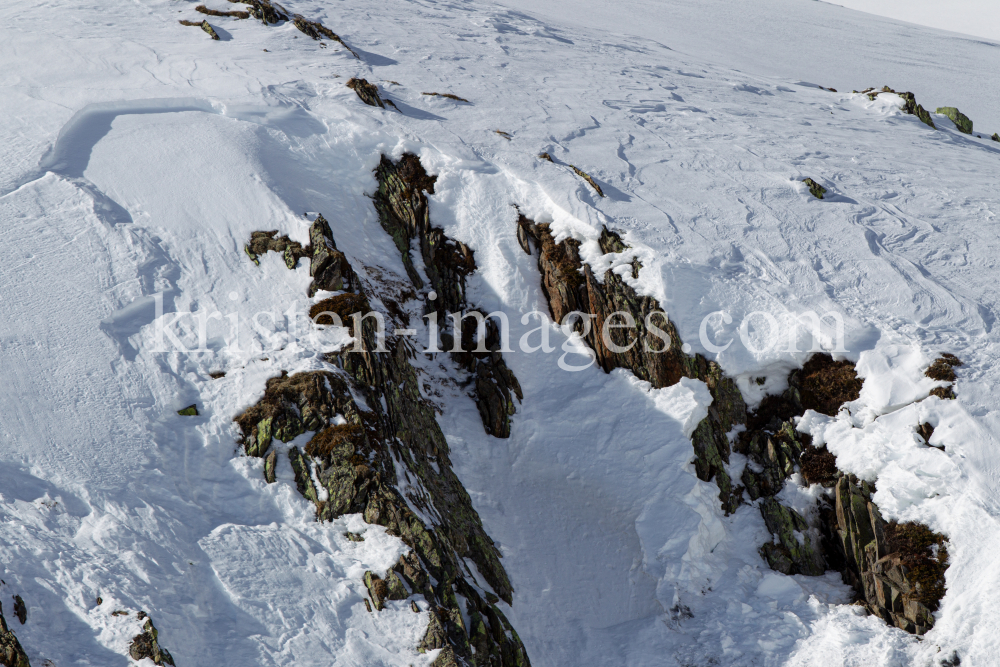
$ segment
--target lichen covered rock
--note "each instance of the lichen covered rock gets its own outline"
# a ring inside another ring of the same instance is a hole
[[[655,299],[640,295],[612,270],[606,271],[601,284],[579,256],[579,242],[571,238],[556,243],[547,224],[538,224],[521,215],[518,222],[518,241],[526,253],[537,255],[543,288],[553,320],[561,323],[574,311],[591,315],[590,325],[586,326],[578,319],[573,323],[576,329],[595,353],[597,362],[607,373],[618,367],[629,369],[638,377],[658,388],[674,385],[684,376],[705,381],[713,397],[708,416],[698,424],[692,436],[696,473],[703,481],[716,480],[724,510],[731,513],[742,501],[742,488],[734,486],[725,468],[730,456],[729,431],[746,420],[746,405],[736,384],[724,375],[718,364],[699,355],[685,355],[675,327]],[[598,242],[605,253],[622,253],[628,248],[618,234],[604,228]],[[608,322],[614,313],[627,313],[633,326],[622,328],[608,327],[608,340],[603,334],[605,326],[621,322]],[[638,265],[633,265],[633,276],[637,277]]]
[[[433,226],[430,221],[427,194],[433,194],[436,177],[428,175],[415,155],[406,153],[397,163],[383,155],[375,172],[379,186],[373,200],[381,225],[392,237],[402,257],[405,269],[415,288],[424,288],[424,281],[415,267],[411,254],[411,244],[414,239],[418,242],[426,276],[435,294],[434,300],[428,299],[426,310],[436,314],[445,334],[451,341],[461,340],[461,352],[453,352],[453,359],[474,376],[475,398],[486,431],[492,435],[503,438],[509,437],[512,417],[516,411],[515,397],[519,402],[523,397],[521,388],[514,374],[507,366],[500,351],[501,341],[498,327],[490,320],[486,320],[484,340],[479,345],[476,320],[468,315],[486,315],[467,302],[465,279],[477,269],[473,251],[464,244],[447,237],[442,229]],[[463,317],[458,331],[447,329],[453,313]]]
[[[385,526],[388,533],[399,537],[412,549],[384,576],[368,573],[364,580],[376,612],[388,601],[421,594],[430,605],[432,620],[421,646],[426,650],[440,648],[461,665],[527,666],[529,662],[523,645],[491,598],[492,592],[480,588],[465,562],[471,561],[492,590],[510,604],[513,591],[494,542],[487,535],[469,497],[451,467],[448,444],[436,420],[434,410],[421,395],[407,342],[393,335],[386,336],[386,352],[377,351],[375,323],[366,319],[355,334],[362,342],[361,351],[345,350],[326,357],[338,369],[279,375],[267,381],[263,399],[236,417],[246,455],[266,456],[274,439],[288,442],[302,433],[314,432],[304,449],[289,448],[289,456],[299,493],[315,503],[318,520],[331,520],[346,513],[361,513],[366,522]],[[348,264],[339,265],[345,294],[358,302],[370,303],[364,288]],[[311,256],[318,272],[324,261],[317,253],[318,234],[329,230],[313,224]],[[417,507],[437,520],[433,526],[425,524],[410,507]],[[409,480],[405,499],[396,484],[401,475]],[[480,622],[469,629],[464,622],[463,614]]]
[[[2,605],[0,605],[0,665],[7,667],[30,667],[29,661],[27,656],[14,633],[8,627],[2,612]]]
[[[806,178],[802,180],[807,186],[811,194],[818,199],[824,199],[824,196],[827,191],[825,188],[811,178]]]
[[[158,631],[154,626],[151,619],[147,618],[142,631],[134,637],[129,647],[129,656],[138,662],[149,657],[156,665],[176,665],[169,651],[159,646],[158,639]]]
[[[288,16],[280,9],[274,6],[270,0],[228,0],[232,3],[244,4],[248,6],[249,13],[255,18],[261,21],[266,25],[288,20]]]
[[[936,113],[947,116],[952,121],[960,132],[970,135],[973,131],[973,121],[954,107],[940,107],[936,109]]]
[[[355,91],[359,98],[366,104],[372,106],[376,106],[384,109],[387,103],[380,97],[377,86],[368,82],[367,80],[360,78],[350,78],[346,85]]]

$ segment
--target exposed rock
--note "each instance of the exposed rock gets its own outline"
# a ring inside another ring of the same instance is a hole
[[[269,454],[265,457],[264,466],[264,476],[267,483],[270,484],[275,483],[276,479],[276,474],[277,454],[276,450],[271,450]]]
[[[886,524],[871,499],[874,488],[868,483],[844,474],[838,481],[836,488],[836,530],[846,565],[843,573],[845,581],[853,586],[870,611],[890,624],[912,633],[923,635],[934,625],[933,614],[945,592],[944,574],[948,561],[944,537],[918,524]]]
[[[903,111],[908,114],[917,116],[918,119],[932,128],[936,128],[930,115],[922,106],[916,103],[915,97],[912,92],[898,92],[885,85],[881,90],[870,88],[861,92],[868,95],[869,99],[874,100],[881,93],[893,93],[902,97],[904,101]],[[856,93],[859,91],[852,91]]]
[[[445,94],[434,92],[423,92],[422,95],[429,96],[438,96],[462,102],[471,104],[467,99],[460,97],[450,93],[443,93]]]
[[[625,368],[657,388],[674,385],[683,377],[702,379],[714,397],[708,416],[697,427],[692,437],[697,476],[704,481],[716,479],[724,509],[730,513],[741,503],[742,488],[734,488],[724,466],[729,461],[730,449],[728,434],[734,426],[745,423],[746,407],[739,389],[730,378],[726,378],[717,364],[701,356],[683,354],[676,328],[653,298],[639,295],[615,272],[607,270],[601,284],[579,257],[579,242],[569,238],[556,244],[547,224],[537,224],[521,215],[518,224],[518,241],[527,254],[537,254],[543,292],[546,296],[553,319],[561,324],[567,315],[575,311],[590,314],[592,322],[587,328],[578,319],[574,326],[595,353],[599,364],[607,373],[616,368]],[[603,332],[610,316],[617,312],[627,312],[636,326],[622,329],[608,328],[610,342],[615,350],[605,344]],[[628,248],[616,233],[603,229],[599,242],[604,253],[620,253]]]
[[[802,180],[808,187],[811,194],[818,199],[823,199],[827,190],[811,178],[806,178]]]
[[[337,249],[332,234],[329,224],[320,213],[310,228],[310,246],[303,250],[310,255],[310,275],[314,278],[308,290],[309,297],[314,296],[317,290],[336,291],[352,289],[357,280],[344,254]]]
[[[250,13],[246,11],[222,11],[210,9],[203,5],[199,5],[195,7],[195,11],[208,15],[213,16],[231,17],[241,19],[246,19],[250,18]]]
[[[760,509],[768,529],[775,537],[778,542],[765,544],[761,550],[762,555],[772,568],[787,574],[822,575],[825,571],[824,559],[820,549],[818,533],[810,528],[805,519],[794,510],[782,505],[769,496],[760,502]]]
[[[512,139],[512,136],[508,132],[500,130],[493,130],[495,131],[493,132],[509,141],[513,140]]]
[[[27,609],[25,603],[20,595],[16,595],[13,597],[14,603],[14,615],[19,621],[21,625],[25,625],[27,618]]]
[[[199,414],[196,404],[192,404],[182,409],[177,411],[177,414],[181,416],[198,416]]]
[[[451,467],[448,444],[435,419],[434,410],[421,396],[407,343],[392,335],[386,337],[387,352],[377,352],[375,323],[365,319],[356,335],[363,339],[363,351],[344,350],[327,358],[341,369],[280,375],[267,381],[263,399],[234,419],[242,430],[244,451],[251,456],[265,456],[274,438],[287,442],[305,432],[315,432],[303,451],[294,446],[288,451],[300,493],[316,503],[318,520],[331,520],[345,513],[361,513],[366,522],[381,525],[412,548],[385,577],[365,577],[377,610],[388,599],[405,599],[411,594],[423,595],[434,611],[422,648],[444,648],[442,652],[467,665],[527,666],[529,662],[522,643],[494,603],[478,585],[465,563],[471,560],[490,587],[509,603],[513,592],[496,547],[487,535],[469,497]],[[370,302],[349,264],[345,286],[355,298]],[[467,615],[482,623],[466,629],[459,604],[464,597]],[[425,524],[411,509],[411,504],[436,520],[433,526]],[[409,480],[406,499],[395,486],[400,474]],[[314,479],[326,490],[327,499],[320,503]]]
[[[283,10],[274,6],[270,0],[230,0],[228,2],[248,5],[250,14],[255,18],[262,21],[265,25],[278,23],[289,19]]]
[[[380,97],[377,86],[364,79],[354,78],[350,78],[346,85],[355,91],[359,98],[366,104],[373,106],[377,106],[384,109],[386,105],[384,100]]]
[[[554,161],[550,154],[546,152],[543,152],[538,155],[539,159],[541,159],[551,162],[549,163],[554,163]]]
[[[206,21],[196,21],[180,20],[179,23],[186,26],[191,26],[200,27],[205,32],[214,40],[220,40],[219,36],[211,25]]]
[[[964,365],[956,356],[948,353],[943,353],[939,358],[935,360],[925,372],[925,376],[933,380],[953,383],[956,379],[954,367]],[[930,395],[939,397],[944,400],[954,400],[956,397],[952,383],[949,386],[937,387],[930,391]]]
[[[143,632],[136,635],[129,646],[129,654],[132,659],[139,661],[149,657],[156,665],[175,665],[173,658],[167,650],[160,647],[158,640],[158,632],[151,620],[147,618],[143,628]]]
[[[836,463],[836,458],[825,446],[818,448],[808,445],[800,456],[800,462],[801,470],[807,484],[820,484],[831,489],[836,482],[839,473]]]
[[[295,26],[301,31],[315,40],[325,37],[340,44],[356,58],[360,59],[358,55],[343,41],[341,37],[317,21],[310,21],[298,14],[295,14],[292,19]]]
[[[369,311],[370,307],[367,301],[363,296],[347,292],[321,301],[310,307],[309,316],[316,324],[326,325],[351,326],[353,332],[353,315],[358,314],[362,316]]]
[[[356,542],[362,542],[366,540],[362,535],[348,531],[343,534],[349,541]]]
[[[516,409],[513,397],[520,401],[523,397],[519,383],[504,361],[500,349],[501,340],[495,323],[487,319],[485,337],[481,346],[475,339],[477,328],[471,314],[485,315],[470,305],[466,298],[466,278],[476,270],[473,251],[464,244],[448,238],[440,228],[431,225],[426,194],[433,194],[436,177],[428,175],[415,155],[407,153],[396,163],[383,155],[375,172],[379,187],[372,199],[382,226],[392,237],[402,257],[404,266],[413,285],[418,289],[424,287],[424,281],[414,267],[410,248],[413,239],[418,241],[426,275],[437,297],[428,303],[427,310],[436,314],[443,332],[453,340],[459,338],[463,352],[454,353],[454,359],[475,377],[475,399],[486,430],[492,435],[503,438],[510,437],[511,418]],[[448,331],[450,313],[463,316],[461,331]]]
[[[8,627],[2,612],[2,606],[0,606],[0,665],[7,667],[30,667],[29,661],[27,656],[13,632]]]
[[[1000,142],[1000,134],[996,133],[994,133],[991,137],[992,140],[995,141]]]
[[[569,165],[577,175],[584,179],[601,197],[605,197],[603,191],[590,175],[577,167],[573,165]]]
[[[967,116],[963,114],[955,107],[940,107],[936,109],[936,113],[944,115],[953,121],[959,131],[966,134],[971,134],[973,131],[973,122]]]
[[[299,259],[310,254],[311,249],[302,247],[300,243],[291,240],[286,236],[276,236],[278,232],[276,230],[267,232],[262,231],[252,232],[250,242],[245,246],[244,250],[254,263],[259,265],[259,256],[271,251],[282,254],[287,267],[292,270],[297,266]]]

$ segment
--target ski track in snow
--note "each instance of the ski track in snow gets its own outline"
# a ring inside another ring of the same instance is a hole
[[[480,269],[468,285],[472,303],[509,314],[514,342],[536,325],[520,323],[521,312],[546,309],[534,261],[516,245],[514,208],[578,240],[594,269],[609,266],[594,244],[602,223],[621,231],[644,266],[634,287],[659,299],[697,352],[702,317],[726,309],[734,321],[710,330],[713,340],[738,342],[716,357],[752,400],[762,394],[749,378],[767,375],[770,392],[808,353],[750,352],[737,341],[744,315],[767,310],[807,349],[813,334],[832,349],[835,331],[811,331],[802,313],[835,310],[847,321],[847,353],[869,379],[860,400],[836,420],[809,413],[801,425],[838,455],[842,468],[880,482],[876,500],[888,518],[923,521],[951,537],[948,591],[936,627],[923,642],[857,613],[836,573],[813,579],[770,572],[755,551],[768,535],[755,507],[723,517],[714,484],[696,480],[689,437],[711,398],[699,381],[654,391],[624,371],[565,373],[556,366],[565,338],[553,328],[554,354],[505,355],[526,393],[508,441],[486,436],[472,401],[439,375],[449,362],[423,363],[458,472],[501,551],[516,592],[509,614],[535,665],[928,665],[958,649],[964,665],[990,665],[996,652],[1000,484],[995,456],[997,427],[995,174],[1000,145],[960,134],[941,116],[935,133],[890,100],[823,91],[809,83],[811,64],[773,78],[742,73],[734,54],[575,27],[484,2],[289,3],[289,8],[333,28],[362,56],[360,62],[333,44],[324,50],[292,27],[219,19],[220,43],[178,23],[193,3],[60,0],[10,9],[0,35],[4,160],[0,167],[0,299],[0,445],[0,595],[23,594],[30,621],[14,629],[34,663],[124,665],[138,609],[149,612],[178,664],[415,665],[432,661],[414,652],[427,620],[401,601],[375,616],[364,611],[362,573],[387,569],[405,546],[354,515],[317,525],[284,466],[275,485],[264,484],[260,461],[237,457],[232,416],[259,398],[270,375],[322,368],[321,352],[344,342],[339,333],[292,326],[283,312],[308,309],[306,267],[290,273],[273,253],[254,266],[241,251],[251,231],[274,228],[306,241],[305,211],[320,211],[332,222],[335,239],[361,273],[406,276],[396,248],[379,225],[369,199],[380,153],[416,152],[437,180],[431,220],[474,248]],[[955,403],[923,398],[934,385],[920,374],[940,349],[962,357]],[[238,334],[224,317],[207,323],[204,351],[157,352],[157,325],[167,323],[188,346],[199,341],[195,312],[238,316]],[[379,84],[403,114],[365,107],[343,83],[356,74]],[[929,420],[946,453],[919,447],[911,428]],[[608,196],[600,199],[567,165],[590,172]],[[830,191],[820,202],[799,182],[808,175]],[[419,94],[434,91],[466,96],[471,105]],[[906,28],[936,44],[949,44],[938,32]],[[182,419],[175,410],[195,402],[202,416]],[[365,543],[347,542],[344,530],[367,531]],[[248,322],[260,310],[276,313],[255,329]]]

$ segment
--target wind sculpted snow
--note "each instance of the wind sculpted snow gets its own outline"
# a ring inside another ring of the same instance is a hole
[[[309,311],[307,269],[290,270],[271,252],[255,267],[241,251],[252,230],[275,229],[307,244],[307,212],[322,211],[355,269],[403,282],[407,270],[371,203],[380,156],[414,152],[437,181],[429,202],[432,223],[475,251],[478,270],[468,281],[469,302],[509,314],[513,342],[538,325],[521,314],[547,310],[535,261],[517,246],[515,204],[562,239],[573,236],[596,275],[610,268],[667,309],[685,344],[723,365],[753,405],[805,360],[812,341],[858,362],[863,395],[836,418],[807,414],[800,426],[825,444],[843,470],[877,483],[876,501],[888,520],[921,521],[949,538],[948,587],[934,628],[922,642],[858,611],[837,575],[788,577],[769,570],[756,551],[769,535],[755,507],[724,516],[714,484],[696,479],[689,434],[711,406],[707,388],[696,380],[654,390],[623,370],[565,372],[558,358],[586,361],[560,329],[550,328],[554,352],[504,354],[525,392],[506,441],[488,435],[450,360],[417,358],[460,478],[501,551],[516,594],[507,614],[535,664],[934,665],[957,650],[963,665],[989,665],[996,654],[1000,493],[995,473],[997,256],[994,120],[955,77],[946,95],[915,78],[883,80],[881,71],[846,86],[910,89],[927,108],[954,104],[970,115],[985,138],[961,134],[945,116],[933,115],[937,131],[900,111],[894,99],[820,90],[813,61],[823,54],[806,36],[788,41],[800,53],[771,78],[721,60],[707,41],[666,44],[543,19],[484,2],[289,2],[288,9],[330,27],[359,54],[309,39],[293,25],[219,18],[219,42],[176,22],[196,15],[189,3],[63,0],[7,8],[0,36],[4,160],[0,164],[0,519],[1,595],[22,595],[29,619],[13,628],[34,664],[123,664],[141,610],[149,613],[177,664],[427,664],[435,657],[415,652],[429,617],[404,605],[368,614],[362,573],[385,570],[406,547],[354,515],[317,525],[288,468],[266,485],[261,462],[238,456],[232,417],[261,397],[268,376],[325,368],[322,354],[347,343],[345,331],[297,326],[288,310]],[[800,351],[741,344],[738,327],[755,310],[771,314]],[[960,355],[955,402],[927,397],[934,384],[921,374],[941,350]],[[969,47],[911,27],[948,66],[971,68]],[[393,99],[401,113],[366,106],[345,83],[363,77]],[[596,242],[604,224],[623,233],[629,252],[604,256]],[[783,501],[804,511],[820,489],[789,485]],[[846,332],[808,322],[808,311],[840,313]],[[923,448],[913,429],[925,422],[943,450]],[[799,10],[820,21],[829,6],[804,2]],[[421,94],[446,89],[474,104]],[[827,189],[822,200],[810,196],[805,177]],[[591,175],[603,198],[568,166]],[[194,402],[199,417],[176,414]]]

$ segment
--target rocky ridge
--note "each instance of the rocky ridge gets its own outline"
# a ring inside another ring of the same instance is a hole
[[[7,667],[30,667],[29,661],[27,656],[14,633],[8,626],[2,611],[2,605],[0,605],[0,665]]]
[[[377,351],[378,333],[372,320],[365,318],[352,334],[363,342],[363,351],[346,350],[327,355],[332,369],[279,376],[268,380],[263,399],[235,418],[242,433],[245,454],[265,458],[265,478],[272,483],[278,453],[273,441],[288,442],[304,432],[315,433],[302,450],[294,446],[287,451],[299,491],[316,505],[317,520],[329,520],[346,513],[361,513],[367,522],[383,526],[413,549],[386,573],[367,572],[364,580],[375,612],[389,601],[421,596],[430,604],[430,623],[418,651],[441,649],[434,666],[487,665],[527,667],[530,663],[523,645],[497,604],[501,599],[510,604],[513,591],[494,542],[487,535],[469,497],[451,468],[448,444],[435,419],[433,407],[421,397],[416,371],[410,361],[415,352],[407,340],[389,332],[384,353]],[[326,312],[347,318],[352,312],[364,312],[377,301],[372,284],[363,284],[335,244],[328,222],[320,215],[311,226],[309,247],[296,249],[272,233],[253,236],[247,252],[253,258],[265,246],[293,258],[297,255],[310,258],[311,294],[320,289],[340,293],[325,301]],[[403,324],[388,311],[385,318],[396,326]]]
[[[756,410],[749,411],[735,382],[724,375],[719,365],[699,355],[684,354],[676,328],[653,298],[639,295],[616,272],[607,269],[600,283],[579,254],[580,243],[570,237],[556,244],[548,225],[535,223],[521,214],[517,228],[518,241],[526,253],[537,256],[542,285],[553,319],[561,323],[574,310],[592,315],[592,326],[585,326],[577,319],[575,327],[596,355],[598,363],[606,372],[624,367],[656,388],[672,385],[684,377],[704,380],[714,398],[708,414],[692,435],[696,475],[704,481],[715,480],[723,510],[728,514],[746,502],[756,503],[773,538],[759,549],[762,557],[772,569],[788,574],[821,575],[829,569],[839,571],[869,611],[909,633],[922,635],[934,625],[934,613],[943,594],[947,554],[944,537],[918,524],[892,524],[885,522],[871,498],[875,486],[837,469],[835,457],[824,448],[814,448],[808,435],[797,432],[793,419],[809,409],[835,416],[844,403],[858,399],[862,383],[850,361],[836,361],[827,354],[814,355],[802,368],[791,372],[785,393],[767,396]],[[812,522],[776,499],[788,478],[800,471],[809,483],[820,483],[829,490],[818,509],[819,522]],[[607,329],[616,350],[609,349],[600,334],[611,313],[628,312],[636,327]],[[928,378],[954,381],[953,366],[962,362],[947,354],[928,369]],[[605,254],[622,253],[628,248],[618,234],[604,228],[598,241]],[[733,449],[749,459],[737,485],[726,470]],[[931,393],[942,398],[955,398],[951,387],[940,387]],[[731,447],[729,436],[735,426],[745,426]],[[641,266],[633,259],[632,276],[637,277]]]

